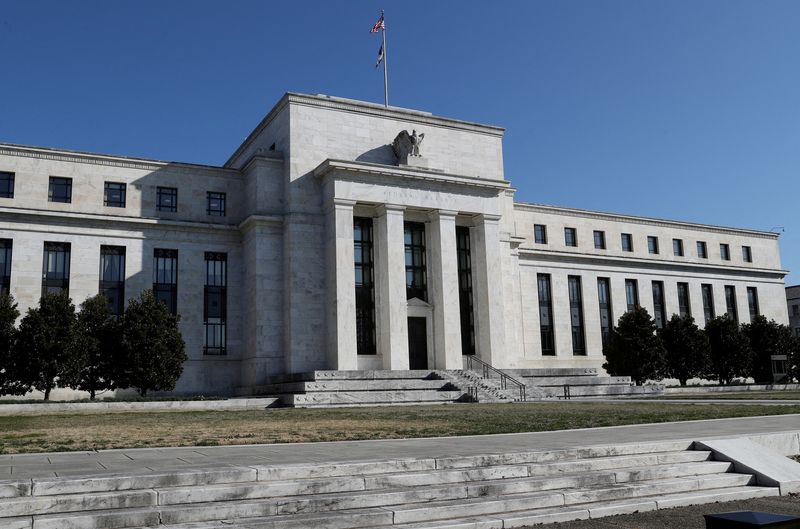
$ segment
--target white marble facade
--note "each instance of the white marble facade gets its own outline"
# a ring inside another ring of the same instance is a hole
[[[40,292],[44,241],[71,243],[70,294],[77,303],[98,292],[100,245],[126,247],[125,294],[128,298],[153,285],[154,248],[178,249],[178,306],[189,359],[176,392],[230,394],[263,384],[268,375],[324,369],[409,369],[409,318],[424,318],[427,368],[461,368],[462,337],[456,227],[469,229],[475,345],[477,356],[499,368],[560,367],[600,367],[602,356],[597,278],[609,278],[614,321],[626,310],[625,279],[638,281],[639,302],[653,313],[652,281],[663,282],[667,315],[678,311],[677,283],[688,283],[691,313],[704,324],[701,284],[712,284],[716,314],[726,312],[725,286],[734,286],[739,320],[749,319],[747,287],[756,288],[760,314],[788,323],[777,234],[514,202],[514,190],[503,173],[502,128],[329,96],[286,94],[223,166],[216,167],[0,144],[0,172],[14,174],[14,198],[0,198],[0,238],[13,240],[10,288],[23,311],[37,302]],[[357,354],[353,217],[372,218],[374,254],[374,354]],[[226,355],[204,355],[204,319],[205,251],[228,255]],[[407,299],[404,236],[406,221],[424,225],[427,301]],[[537,274],[548,274],[551,280],[555,355],[542,355]],[[569,275],[581,277],[585,354],[574,355],[567,281]],[[402,129],[425,134],[418,160],[400,166],[390,144]],[[71,177],[73,189],[71,203],[48,202],[49,177]],[[126,183],[125,208],[104,207],[104,182]],[[178,188],[178,212],[157,211],[156,187]],[[226,193],[226,216],[207,215],[206,192]],[[546,226],[547,243],[534,242],[534,224]],[[593,231],[604,231],[607,248],[595,249]],[[564,228],[575,228],[576,246],[566,246]],[[633,251],[621,250],[621,233],[632,235]],[[648,253],[647,236],[658,237],[659,254]],[[672,239],[683,240],[684,256],[674,256]],[[708,258],[697,257],[696,242],[706,242]],[[720,244],[729,246],[730,260],[721,259]],[[742,246],[751,248],[752,262],[743,260]]]

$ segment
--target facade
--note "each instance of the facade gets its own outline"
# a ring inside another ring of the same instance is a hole
[[[786,287],[786,295],[788,311],[789,325],[797,337],[800,337],[800,285],[792,286]]]
[[[661,322],[674,313],[690,312],[702,326],[707,318],[728,312],[743,322],[756,313],[787,323],[777,234],[516,202],[515,191],[503,173],[502,128],[332,97],[289,93],[284,96],[222,167],[215,167],[0,144],[0,256],[5,257],[1,288],[10,289],[23,311],[36,304],[43,291],[67,289],[76,303],[102,290],[120,312],[127,299],[148,288],[180,315],[189,358],[176,392],[225,394],[256,387],[272,375],[327,369],[350,370],[461,369],[463,354],[474,354],[497,368],[601,367],[603,335],[631,305],[642,305]]]

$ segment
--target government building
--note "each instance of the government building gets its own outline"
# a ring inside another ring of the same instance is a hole
[[[126,300],[149,288],[178,315],[189,358],[175,393],[240,394],[264,384],[269,377],[323,370],[457,370],[468,355],[499,369],[572,368],[601,369],[603,341],[621,315],[639,304],[647,309],[660,327],[673,314],[692,314],[699,325],[724,312],[744,323],[757,314],[788,324],[778,236],[773,233],[518,202],[503,167],[503,128],[329,96],[287,93],[222,166],[197,165],[0,143],[0,286],[14,295],[22,312],[37,304],[41,293],[67,290],[76,304],[102,291],[117,314],[124,310]]]

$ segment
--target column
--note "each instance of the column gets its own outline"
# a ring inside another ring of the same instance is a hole
[[[353,216],[354,201],[335,199],[332,207],[328,210],[326,219],[328,256],[327,260],[328,298],[328,368],[335,370],[357,370],[356,319],[354,265]]]
[[[377,348],[383,359],[383,368],[389,370],[407,370],[409,366],[406,293],[405,272],[404,223],[404,207],[386,204],[379,208],[379,215],[374,221],[375,280]]]
[[[430,247],[429,286],[433,308],[434,351],[434,367],[438,369],[462,369],[462,364],[459,287],[458,276],[456,232],[455,219],[457,211],[436,210],[430,214]]]
[[[503,321],[504,307],[499,223],[500,217],[495,215],[479,215],[477,219],[475,234],[474,268],[475,278],[473,288],[476,322],[477,353],[480,359],[493,365],[501,365],[505,345]]]

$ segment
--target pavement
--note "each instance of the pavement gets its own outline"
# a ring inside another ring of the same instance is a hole
[[[719,438],[800,430],[800,414],[706,420],[527,433],[411,439],[200,447],[151,448],[11,455],[0,455],[0,480],[85,475],[141,474],[172,470],[235,466],[325,462],[360,461],[413,458],[431,458],[559,449],[628,443]]]

